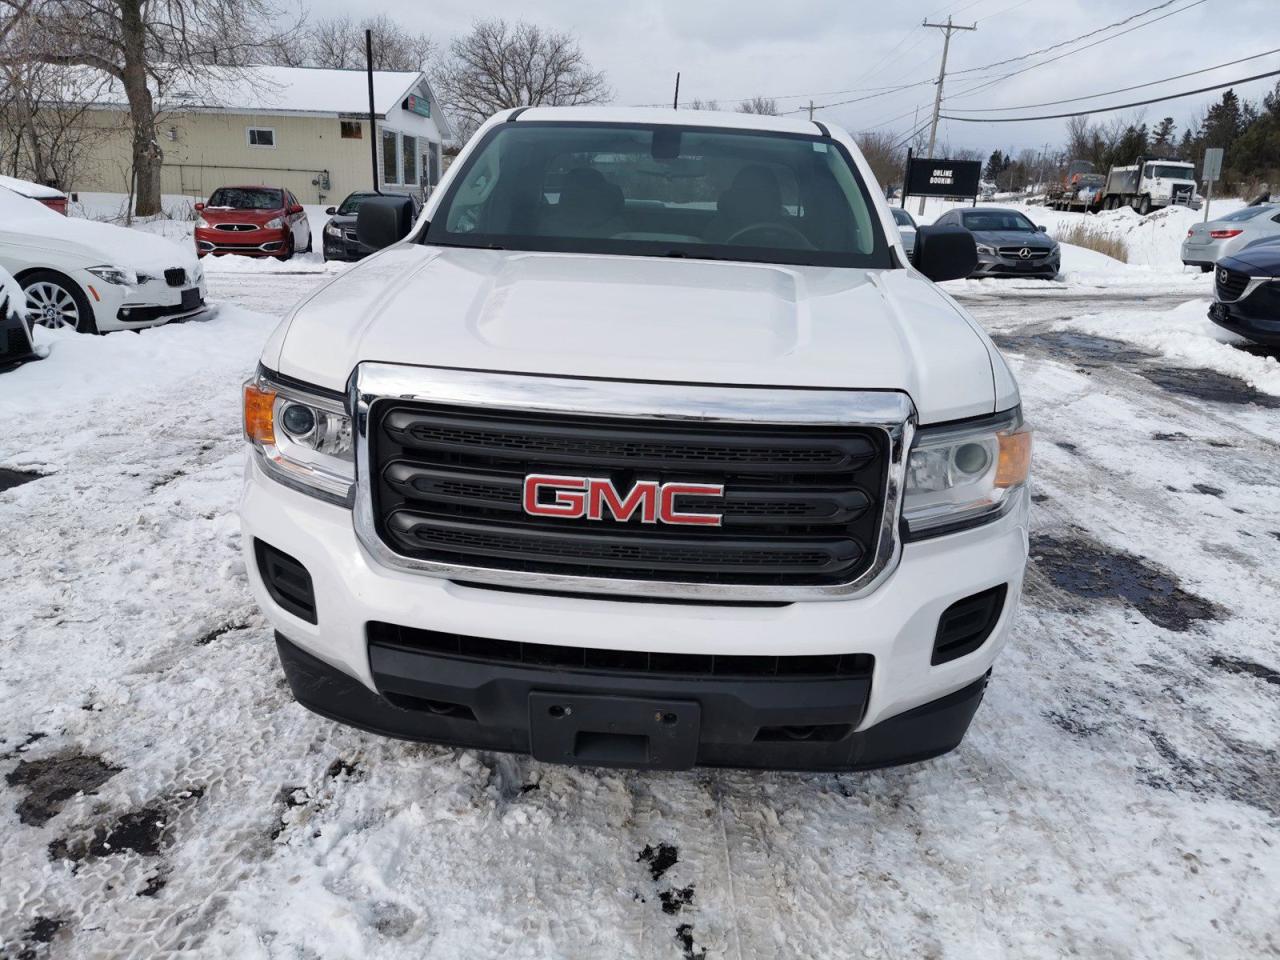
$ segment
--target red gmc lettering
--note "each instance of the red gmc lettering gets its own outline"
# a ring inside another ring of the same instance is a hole
[[[526,476],[523,491],[523,505],[525,512],[532,515],[571,518],[581,518],[585,511],[587,478],[535,474]],[[554,500],[548,504],[541,501],[540,492],[544,487],[555,491]]]
[[[675,497],[718,497],[723,495],[723,485],[674,482],[660,484],[655,481],[637,481],[625,495],[621,495],[609,479],[532,474],[525,477],[523,492],[523,508],[529,515],[573,519],[605,520],[606,507],[611,519],[621,522],[629,520],[638,512],[642,523],[661,523],[675,525],[721,525],[721,514],[684,512],[676,510]]]

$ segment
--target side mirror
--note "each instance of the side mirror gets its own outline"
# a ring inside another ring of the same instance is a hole
[[[398,242],[407,236],[413,225],[414,215],[412,198],[405,196],[379,196],[365,199],[359,207],[357,215],[357,236],[360,243],[374,250],[378,250]]]
[[[976,243],[973,234],[968,230],[961,227],[945,226],[922,226],[917,229],[912,259],[915,267],[930,280],[938,282],[969,277],[978,265]]]
[[[204,202],[196,202],[194,205],[194,209],[196,212],[200,212],[204,210],[206,206]]]
[[[302,213],[304,212],[303,206],[299,204],[294,204],[287,207],[287,212],[291,215]]]
[[[336,207],[332,206],[325,209],[325,214],[329,216],[334,216],[337,212]]]
[[[1041,233],[1047,233],[1047,228],[1043,225],[1037,225],[1036,230]]]

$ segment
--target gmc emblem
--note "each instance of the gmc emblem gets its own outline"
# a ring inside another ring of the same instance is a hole
[[[638,513],[642,522],[648,524],[661,523],[675,525],[721,525],[722,514],[679,512],[675,506],[675,497],[722,497],[724,485],[638,480],[623,497],[610,479],[538,474],[525,476],[523,487],[523,509],[529,515],[554,518],[604,520],[606,509],[614,521],[625,522]]]

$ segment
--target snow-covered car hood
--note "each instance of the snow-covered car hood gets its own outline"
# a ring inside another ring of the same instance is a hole
[[[291,378],[342,391],[356,363],[370,361],[534,374],[694,383],[906,390],[925,423],[985,414],[1017,401],[1011,377],[985,335],[959,307],[914,271],[840,269],[657,258],[496,251],[401,244],[362,262],[296,308],[266,346],[263,364]]]
[[[87,262],[83,266],[110,265],[156,275],[169,268],[182,266],[190,272],[195,272],[198,261],[193,247],[181,246],[171,240],[142,231],[94,221],[60,216],[38,202],[0,188],[0,236],[20,236],[27,246],[53,249],[64,255],[78,256]]]

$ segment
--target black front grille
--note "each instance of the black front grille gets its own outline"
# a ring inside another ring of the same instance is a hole
[[[221,223],[214,225],[215,229],[227,232],[250,232],[258,229],[257,225],[248,223]]]
[[[597,417],[512,413],[384,400],[374,404],[369,429],[375,517],[379,534],[396,552],[413,558],[485,568],[612,578],[771,585],[829,585],[852,581],[872,563],[878,537],[887,467],[888,436],[881,429],[849,427],[827,428],[677,421],[637,421]],[[523,510],[523,479],[532,472],[608,479],[624,495],[638,480],[724,485],[723,498],[675,497],[677,511],[721,513],[720,526],[645,524],[639,510],[627,521],[531,517]]]
[[[164,277],[167,284],[171,287],[180,287],[186,284],[187,280],[186,271],[182,268],[171,268],[164,271]]]
[[[1246,274],[1220,267],[1216,271],[1216,286],[1218,299],[1224,302],[1230,302],[1239,299],[1243,294],[1248,285],[1250,277]]]
[[[1001,256],[1006,258],[1019,260],[1034,261],[1045,259],[1050,255],[1051,250],[1047,248],[1005,247],[1001,247],[997,249]],[[1021,256],[1021,251],[1024,249],[1028,250],[1028,255],[1025,257]]]
[[[871,676],[875,658],[866,654],[767,656],[660,653],[539,644],[478,637],[401,626],[373,621],[366,626],[370,646],[388,646],[485,663],[565,670],[586,670],[592,672],[696,678],[709,677],[757,679],[830,679]]]

